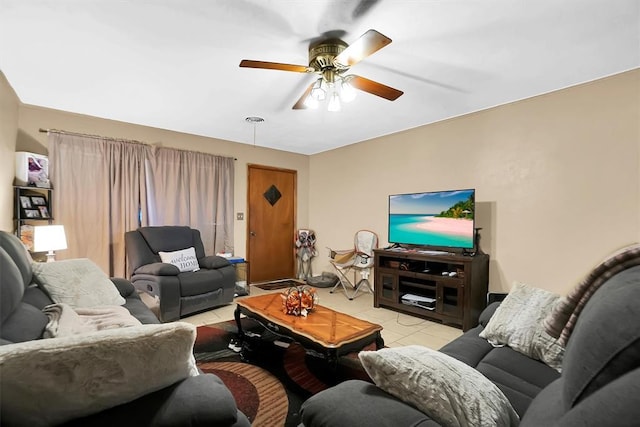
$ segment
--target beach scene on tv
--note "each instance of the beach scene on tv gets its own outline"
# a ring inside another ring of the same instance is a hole
[[[464,248],[473,248],[474,242],[474,190],[464,190],[460,191],[449,191],[393,195],[389,199],[389,242],[393,243],[428,246],[440,246]]]

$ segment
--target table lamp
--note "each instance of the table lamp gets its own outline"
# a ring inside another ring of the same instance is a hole
[[[64,228],[62,225],[48,225],[44,226],[34,226],[34,245],[33,252],[43,252],[47,251],[47,262],[51,262],[55,261],[55,255],[53,251],[67,249],[67,243]]]

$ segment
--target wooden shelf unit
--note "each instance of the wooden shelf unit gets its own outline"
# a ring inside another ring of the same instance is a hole
[[[14,185],[14,211],[15,233],[31,251],[33,243],[33,232],[31,228],[30,235],[25,235],[25,226],[52,224],[53,220],[52,202],[53,188],[43,188],[31,186],[26,186]],[[38,216],[29,216],[29,212],[35,212]],[[35,204],[34,199],[40,201],[40,204]],[[22,203],[28,203],[27,207]]]
[[[374,306],[387,308],[435,321],[460,327],[465,331],[477,325],[480,313],[485,308],[488,289],[489,255],[481,253],[471,256],[455,254],[430,254],[416,250],[374,249],[375,275]],[[435,299],[435,306],[431,309],[403,304],[400,299],[406,293]],[[455,276],[443,275],[443,272],[456,272]]]

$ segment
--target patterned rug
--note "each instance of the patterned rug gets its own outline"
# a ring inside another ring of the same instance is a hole
[[[300,422],[299,410],[301,405],[307,398],[337,382],[355,378],[370,381],[357,358],[357,353],[353,353],[340,358],[335,376],[331,374],[324,359],[315,354],[309,353],[297,343],[288,343],[265,330],[258,323],[250,319],[242,318],[243,329],[253,336],[248,345],[248,351],[242,353],[247,356],[244,361],[239,354],[229,348],[229,344],[237,338],[237,328],[235,322],[231,321],[198,327],[196,341],[194,349],[197,363],[202,371],[218,375],[231,391],[240,410],[247,416],[254,426],[297,426]],[[367,349],[375,348],[373,344]]]

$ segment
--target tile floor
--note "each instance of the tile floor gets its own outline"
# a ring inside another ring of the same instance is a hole
[[[341,289],[332,294],[329,292],[331,288],[318,288],[319,304],[383,326],[382,334],[386,346],[393,347],[416,344],[425,346],[436,350],[456,338],[462,335],[462,330],[419,318],[399,313],[386,309],[373,307],[373,295],[369,293],[359,293],[353,301],[348,300]],[[199,326],[233,319],[235,304],[231,304],[181,319],[183,321]],[[271,291],[265,291],[251,285],[251,296],[274,292],[281,292],[281,290]]]

